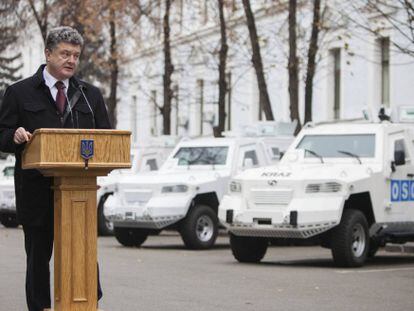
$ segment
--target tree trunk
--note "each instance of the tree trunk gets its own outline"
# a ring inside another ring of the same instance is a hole
[[[290,108],[290,116],[292,121],[297,120],[297,128],[296,126],[295,135],[299,132],[301,128],[301,124],[299,116],[299,104],[298,97],[299,89],[298,68],[297,47],[296,40],[297,42],[296,27],[296,18],[297,0],[289,0],[289,60],[288,64],[289,80],[289,86]]]
[[[172,81],[171,77],[174,71],[174,69],[171,58],[170,35],[170,29],[169,18],[170,14],[171,0],[165,0],[165,13],[163,21],[164,43],[164,61],[165,59],[164,70],[163,82],[164,90],[164,97],[163,106],[161,110],[163,118],[163,135],[171,135],[171,103],[173,95],[173,91],[171,87]]]
[[[318,49],[318,38],[320,26],[320,0],[315,0],[314,3],[313,17],[312,30],[310,42],[308,52],[308,57],[306,78],[305,85],[305,119],[304,123],[312,121],[312,108],[313,86],[313,81],[315,73],[316,67],[315,59]]]
[[[109,58],[110,66],[110,92],[108,100],[108,114],[113,128],[116,128],[117,122],[116,114],[117,98],[117,93],[118,75],[119,71],[118,62],[117,47],[116,34],[115,11],[111,5],[110,10],[110,60]]]
[[[255,18],[251,9],[250,0],[243,0],[243,5],[246,17],[252,48],[252,62],[255,69],[258,85],[260,97],[260,104],[265,114],[267,120],[274,120],[271,104],[264,75],[263,65],[262,60],[258,38],[257,31],[255,23]]]
[[[41,12],[37,11],[35,5],[34,0],[28,0],[31,9],[35,18],[36,22],[37,23],[42,36],[43,42],[46,43],[47,32],[48,26],[48,16],[50,8],[48,8],[47,0],[43,0],[42,2],[43,6],[43,10]]]
[[[223,4],[224,0],[218,0],[218,2],[220,21],[221,45],[219,56],[219,78],[218,85],[219,89],[218,110],[218,126],[214,128],[214,137],[221,137],[222,133],[225,129],[226,114],[225,109],[226,102],[225,102],[227,90],[226,71],[226,67],[228,48],[227,41],[226,26],[226,22],[224,17],[224,13]]]

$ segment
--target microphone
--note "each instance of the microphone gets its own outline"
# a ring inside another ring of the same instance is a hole
[[[92,118],[93,128],[95,129],[96,127],[95,122],[95,118],[94,113],[86,96],[83,91],[84,86],[80,84],[78,84],[78,87],[82,94],[82,95],[84,98],[92,114]]]
[[[72,127],[75,128],[74,123],[72,110],[70,102],[66,92],[65,91],[63,92],[65,95],[65,97],[67,101],[67,105],[69,108],[69,110],[71,118],[72,123]]]

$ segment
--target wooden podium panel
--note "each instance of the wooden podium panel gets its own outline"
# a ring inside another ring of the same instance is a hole
[[[113,169],[130,168],[130,132],[115,130],[54,129],[41,129],[35,131],[33,136],[23,152],[22,157],[22,169],[38,169],[46,176],[53,176],[54,206],[54,311],[97,311],[97,207],[96,196],[97,186],[96,177],[108,174]],[[81,140],[93,140],[94,149],[93,157],[88,160],[86,166],[81,154]]]
[[[84,139],[94,139],[94,156],[88,162],[89,170],[104,170],[109,171],[116,169],[130,167],[130,131],[112,130],[62,129],[39,129],[34,132],[33,137],[27,145],[22,155],[23,169],[38,169],[45,172],[49,171],[50,175],[60,175],[55,172],[60,169],[73,172],[84,167],[84,161],[80,154],[80,141]]]

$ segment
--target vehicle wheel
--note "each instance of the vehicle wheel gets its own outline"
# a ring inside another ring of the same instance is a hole
[[[188,249],[206,249],[211,248],[214,244],[218,234],[218,219],[216,214],[209,206],[203,205],[196,205],[189,211],[187,217],[184,219],[180,229],[180,233],[183,241],[185,245]]]
[[[114,234],[114,227],[112,222],[108,221],[104,215],[104,204],[109,195],[108,194],[104,194],[100,199],[98,205],[97,215],[98,231],[98,235],[101,236],[110,236]]]
[[[331,249],[334,261],[338,266],[347,267],[358,267],[363,265],[368,255],[370,238],[369,237],[368,224],[366,218],[362,212],[352,209],[345,209],[340,223],[332,232],[332,247]]]
[[[16,228],[20,225],[19,224],[15,215],[12,215],[7,214],[3,215],[0,215],[0,221],[3,226],[7,228]]]
[[[267,238],[251,237],[247,237],[237,236],[231,233],[230,234],[230,244],[233,255],[239,262],[252,263],[261,261],[266,253],[268,246],[269,242]]]
[[[114,229],[114,233],[116,238],[121,245],[128,247],[139,247],[144,243],[148,236],[148,232],[146,230],[137,228],[131,228],[115,227]]]

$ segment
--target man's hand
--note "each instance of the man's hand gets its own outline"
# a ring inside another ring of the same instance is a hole
[[[32,136],[32,134],[24,129],[23,127],[20,127],[15,131],[13,140],[15,144],[21,144],[26,142],[30,140]]]

